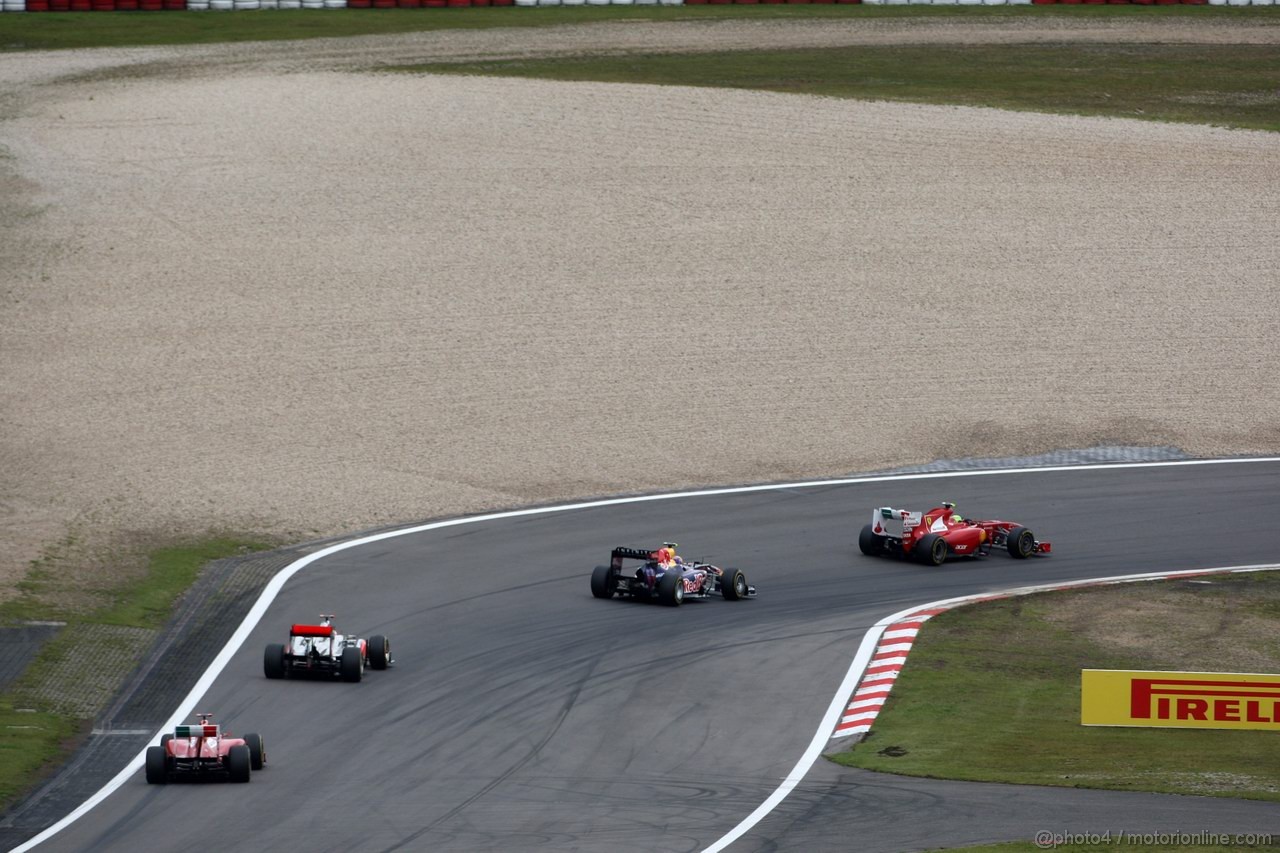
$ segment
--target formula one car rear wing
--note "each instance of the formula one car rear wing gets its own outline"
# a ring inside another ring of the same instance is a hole
[[[321,625],[293,624],[290,629],[290,637],[331,637],[334,633],[334,628],[330,625]]]
[[[621,568],[624,559],[632,559],[644,561],[648,561],[653,560],[656,549],[644,549],[620,546],[614,548],[611,553],[611,566],[616,569]]]
[[[179,725],[175,727],[175,738],[218,738],[220,730],[219,724],[205,724],[199,725]]]
[[[623,558],[647,560],[652,559],[653,555],[657,549],[643,549],[618,546],[611,551],[611,558]]]
[[[889,507],[873,509],[872,530],[876,535],[897,538],[902,538],[906,532],[921,524],[923,513],[919,511],[911,511]]]

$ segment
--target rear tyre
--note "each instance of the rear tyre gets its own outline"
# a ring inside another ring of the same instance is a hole
[[[914,550],[919,561],[928,565],[940,566],[945,562],[948,551],[948,546],[946,540],[938,534],[925,534],[916,544]]]
[[[862,553],[869,556],[878,556],[884,553],[886,537],[873,533],[873,525],[867,524],[863,528],[859,536],[859,546]]]
[[[166,784],[168,780],[167,767],[167,755],[164,746],[151,746],[146,749],[145,770],[145,776],[147,784]]]
[[[261,735],[256,733],[247,733],[243,737],[250,753],[250,762],[252,770],[261,770],[265,764],[266,758],[265,749]]]
[[[173,734],[166,734],[162,736],[160,742],[160,746],[163,750],[174,737]]]
[[[684,601],[684,586],[683,581],[678,572],[668,570],[658,582],[657,591],[659,601],[668,606],[679,606]]]
[[[369,664],[374,670],[384,670],[388,667],[390,660],[390,649],[389,642],[384,635],[374,635],[369,638],[367,644]]]
[[[612,598],[617,588],[617,581],[612,572],[611,566],[605,565],[599,565],[594,568],[591,579],[591,590],[594,597],[599,598]]]
[[[285,667],[284,658],[285,650],[283,644],[271,644],[266,647],[264,654],[264,675],[270,679],[279,679],[285,677]]]
[[[352,645],[344,649],[340,661],[340,671],[342,679],[347,682],[358,682],[362,679],[364,661],[360,649]]]
[[[230,781],[237,783],[246,783],[250,781],[252,760],[249,747],[245,745],[236,745],[229,748],[226,760],[226,764]]]
[[[1009,553],[1013,558],[1024,559],[1028,557],[1034,552],[1035,542],[1033,533],[1026,528],[1015,526],[1008,531],[1006,538],[1006,545]]]
[[[748,593],[748,586],[744,575],[739,569],[725,569],[720,581],[722,595],[727,600],[734,601],[746,598]]]

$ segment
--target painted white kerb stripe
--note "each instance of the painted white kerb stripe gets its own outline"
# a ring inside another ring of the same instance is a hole
[[[878,621],[865,635],[853,663],[837,691],[806,752],[776,791],[766,801],[726,835],[705,849],[701,853],[718,853],[750,830],[782,801],[807,773],[824,747],[832,738],[832,733],[845,708],[853,686],[857,684],[887,626],[914,616],[923,610],[950,609],[968,603],[1076,587],[1097,586],[1168,579],[1186,576],[1267,571],[1280,569],[1280,564],[1257,565],[1188,570],[1169,573],[1147,573],[1022,587],[996,593],[989,592],[926,603],[897,612]]]
[[[1280,457],[1252,458],[1054,466],[870,476],[750,486],[730,487],[684,492],[616,498],[479,515],[393,530],[336,544],[293,562],[274,576],[237,629],[176,710],[160,728],[152,742],[157,744],[160,735],[193,714],[196,704],[239,649],[289,578],[314,562],[335,553],[381,540],[455,526],[526,516],[651,501],[890,481],[1098,470],[1280,462]],[[24,853],[61,831],[104,800],[145,764],[145,747],[111,780],[67,816],[13,850],[9,853]],[[707,851],[718,850],[742,834],[776,806],[799,781],[816,758],[822,745],[811,745],[778,791],[742,823],[747,828],[734,831]],[[818,734],[832,731],[844,703],[866,664],[856,670],[865,650],[868,660],[875,646],[864,641],[848,672]],[[888,623],[882,620],[872,632],[878,637]]]

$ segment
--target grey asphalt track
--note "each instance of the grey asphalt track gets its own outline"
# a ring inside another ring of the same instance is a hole
[[[147,786],[141,774],[39,850],[164,851],[183,849],[308,851],[697,851],[721,838],[771,794],[804,752],[869,625],[909,605],[960,595],[1060,580],[1280,561],[1272,520],[1280,516],[1280,462],[1246,464],[1037,472],[811,487],[611,506],[477,523],[379,541],[322,559],[292,579],[201,704],[233,732],[258,731],[266,738],[269,765],[248,784]],[[847,770],[820,760],[791,796],[731,848],[735,851],[900,851],[1032,837],[1034,832],[1280,832],[1280,805],[1260,802],[922,780]],[[932,568],[860,556],[855,537],[873,505],[924,507],[946,499],[966,514],[1017,519],[1054,544],[1054,556],[1022,562],[1002,556]],[[679,541],[681,554],[741,568],[761,590],[757,600],[693,602],[671,608],[590,597],[589,572],[617,544],[649,545],[666,539]],[[262,647],[283,640],[290,622],[313,620],[320,612],[336,612],[341,629],[389,635],[398,664],[357,684],[267,681],[262,675]]]

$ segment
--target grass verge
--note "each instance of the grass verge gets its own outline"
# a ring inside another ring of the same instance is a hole
[[[1046,45],[952,45],[865,47],[664,55],[589,57],[419,65],[400,70],[593,81],[751,89],[850,98],[991,107],[1012,110],[1122,117],[1279,131],[1280,127],[1280,45],[1073,44]]]
[[[38,780],[47,775],[68,756],[83,734],[82,725],[73,718],[48,712],[16,711],[10,695],[2,695],[0,699],[0,771],[0,813]]]
[[[0,695],[0,813],[64,762],[91,729],[93,720],[107,705],[164,626],[181,594],[189,588],[207,562],[270,548],[273,544],[255,537],[220,535],[197,540],[153,546],[145,552],[143,572],[113,571],[109,576],[128,579],[94,592],[95,607],[83,613],[73,604],[61,604],[58,567],[68,559],[64,549],[74,547],[74,539],[62,543],[62,551],[39,560],[24,583],[20,597],[0,607],[0,621],[57,620],[67,623],[43,648],[17,681]],[[128,563],[134,558],[122,555],[121,560]]]
[[[666,6],[662,7],[632,6],[504,8],[327,10],[322,13],[298,12],[222,15],[199,12],[133,12],[125,14],[43,13],[0,17],[0,51],[126,46],[203,44],[246,41],[287,40],[443,30],[549,26],[618,21],[796,20],[963,17],[972,20],[1035,16],[1073,19],[1113,19],[1131,16],[1173,18],[1227,18],[1238,21],[1276,21],[1275,9],[1265,7],[1115,6],[1103,5],[1040,7],[958,7],[850,5]]]
[[[190,543],[159,548],[149,553],[146,577],[128,585],[118,597],[114,605],[96,614],[95,621],[104,624],[161,629],[171,614],[175,601],[196,579],[201,568],[211,561],[268,549],[274,545],[253,538],[229,537],[217,537]]]
[[[846,766],[926,777],[1221,796],[1280,801],[1280,783],[1274,771],[1280,760],[1280,740],[1273,731],[1241,731],[1084,727],[1080,725],[1080,669],[1086,668],[1280,673],[1280,572],[1041,594],[958,609],[932,618],[918,637],[900,677],[866,740],[831,758]]]

